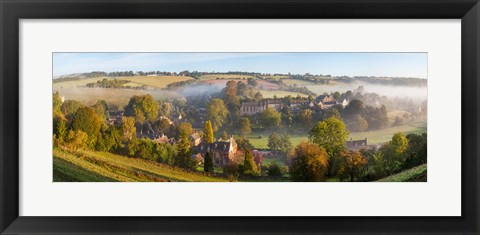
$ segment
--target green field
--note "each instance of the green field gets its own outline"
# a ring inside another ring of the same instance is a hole
[[[427,164],[423,164],[423,165],[418,166],[408,170],[406,170],[397,174],[389,176],[385,178],[378,180],[380,182],[426,182],[427,180]]]
[[[292,79],[283,79],[282,82],[287,85],[289,86],[293,86],[295,84],[300,87],[301,86],[314,85],[315,83],[308,81],[304,80]]]
[[[412,133],[419,134],[427,132],[427,126],[426,122],[415,122],[417,123],[408,124],[400,126],[388,128],[380,130],[362,132],[350,133],[349,139],[350,137],[354,140],[359,140],[367,138],[369,144],[381,144],[390,141],[392,137],[395,133],[400,132],[407,134]],[[271,133],[253,133],[248,136],[249,141],[255,148],[266,149],[268,148],[268,138]],[[303,135],[290,135],[290,140],[294,146],[298,145],[300,142],[308,140],[308,135],[307,134]],[[258,137],[263,134],[263,139]]]
[[[185,81],[193,79],[193,78],[186,76],[127,76],[123,77],[114,77],[116,78],[108,77],[101,77],[85,79],[80,80],[59,82],[53,84],[53,89],[56,90],[66,89],[78,87],[83,87],[89,83],[93,83],[100,80],[107,79],[109,80],[114,79],[128,80],[135,84],[145,85],[149,87],[156,88],[165,88],[169,84],[176,82]]]
[[[107,103],[122,106],[126,105],[129,101],[132,96],[137,95],[137,96],[149,94],[153,96],[155,100],[160,100],[171,97],[175,98],[179,98],[182,96],[180,94],[174,91],[164,90],[149,90],[118,88],[97,88],[77,87],[72,88],[54,90],[54,92],[58,91],[60,95],[65,97],[66,100],[76,100],[81,102],[87,105],[91,105],[95,104],[99,100],[105,100]]]
[[[286,96],[290,95],[293,97],[297,97],[297,95],[300,95],[302,97],[308,97],[308,95],[302,93],[286,91],[277,90],[277,91],[264,90],[260,90],[260,91],[263,96],[263,98],[272,98],[276,95],[278,98],[282,98]]]
[[[427,123],[424,121],[418,122],[407,124],[400,126],[387,128],[380,130],[362,132],[350,133],[350,137],[354,140],[358,140],[367,138],[369,144],[379,144],[387,142],[391,140],[392,136],[396,133],[401,132],[407,134],[412,133],[416,134],[427,133]]]
[[[288,75],[267,75],[265,76],[261,76],[262,78],[269,79],[279,80],[280,79],[285,79],[289,77]]]
[[[226,74],[210,74],[206,75],[201,75],[199,79],[203,80],[207,80],[224,79],[247,79],[252,77],[254,76],[248,75],[244,75]]]
[[[118,181],[127,182],[166,182],[170,181],[179,182],[224,182],[229,181],[224,178],[209,176],[202,173],[191,172],[170,166],[136,158],[130,158],[109,153],[85,151],[79,151],[74,154],[54,148],[53,155],[53,178],[54,182],[114,182]]]
[[[118,77],[121,79],[129,80],[129,81],[140,84],[155,88],[164,88],[169,84],[176,82],[178,82],[192,80],[193,78],[186,76],[135,76],[131,77]]]

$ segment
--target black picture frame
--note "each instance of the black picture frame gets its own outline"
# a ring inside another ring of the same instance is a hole
[[[479,169],[479,114],[480,18],[480,5],[478,0],[275,0],[145,0],[141,1],[129,0],[61,0],[0,0],[1,26],[0,93],[0,234],[191,234],[195,233],[210,234],[262,234],[266,233],[291,234],[309,233],[314,234],[371,234],[375,233],[406,234],[479,234]],[[353,19],[461,19],[461,76],[462,102],[461,107],[462,185],[462,216],[458,217],[29,217],[19,216],[19,112],[19,19],[134,19],[136,18],[179,18],[198,19],[203,18],[224,19],[228,18],[279,19],[309,18]]]

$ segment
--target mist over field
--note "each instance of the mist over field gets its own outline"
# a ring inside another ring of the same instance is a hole
[[[381,96],[386,96],[389,98],[407,98],[419,101],[427,99],[427,87],[398,86],[388,85],[384,85],[365,83],[352,83],[350,84],[321,85],[306,85],[307,88],[312,91],[319,95],[325,93],[338,92],[342,93],[348,91],[348,90],[353,91],[360,86],[364,86],[364,93],[376,93]]]
[[[225,84],[193,84],[195,85],[184,86],[176,90],[176,94],[177,93],[183,96],[188,97],[202,95],[211,95],[220,92],[224,87],[225,89]]]

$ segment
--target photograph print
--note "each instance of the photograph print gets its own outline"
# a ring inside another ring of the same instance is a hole
[[[310,52],[247,53],[243,52],[219,53],[135,53],[70,53],[53,52],[53,81],[52,98],[53,182],[62,182],[427,182],[427,65],[428,53]]]

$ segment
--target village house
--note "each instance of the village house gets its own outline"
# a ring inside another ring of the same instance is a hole
[[[309,103],[308,100],[304,99],[292,99],[290,103],[290,107],[292,111],[296,111],[302,109],[303,107],[307,107]]]
[[[107,121],[109,125],[120,125],[122,122],[122,118],[124,113],[125,112],[120,110],[116,110],[114,111],[108,111],[109,115]]]
[[[254,115],[258,113],[262,112],[268,108],[272,108],[277,111],[280,111],[282,107],[282,103],[281,100],[277,99],[265,99],[258,102],[242,102],[240,110],[240,115]]]
[[[164,144],[166,143],[171,144],[175,144],[176,142],[176,140],[172,137],[173,138],[168,138],[166,135],[162,134],[162,135],[153,140],[155,142],[159,144]]]
[[[363,149],[367,149],[369,148],[367,140],[367,138],[363,139],[365,140],[354,140],[350,139],[350,141],[346,141],[346,146],[347,150],[352,151],[357,151]]]
[[[200,144],[202,141],[200,134],[198,132],[194,132],[196,133],[191,134],[189,138],[191,142],[192,147],[193,146],[196,146]]]
[[[203,142],[194,147],[193,148],[194,155],[193,156],[197,161],[200,159],[204,159],[206,153],[210,151],[213,161],[214,165],[221,166],[226,166],[229,162],[234,160],[235,155],[238,150],[238,145],[232,137],[226,141],[217,141],[213,143],[207,143]]]

